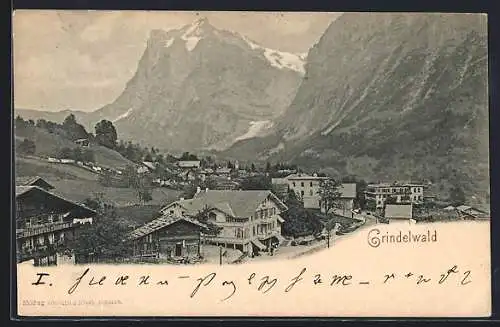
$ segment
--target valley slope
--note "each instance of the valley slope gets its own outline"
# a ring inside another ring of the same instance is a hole
[[[485,16],[462,14],[369,14],[348,13],[332,23],[320,40],[309,52],[304,79],[287,111],[276,120],[273,132],[264,137],[241,141],[223,153],[228,157],[282,161],[291,161],[315,169],[322,169],[339,175],[352,174],[372,181],[383,180],[388,181],[405,179],[430,180],[436,193],[447,195],[451,187],[459,186],[471,197],[479,202],[489,201],[488,103],[487,28]]]

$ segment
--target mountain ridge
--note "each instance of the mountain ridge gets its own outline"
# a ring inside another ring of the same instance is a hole
[[[88,113],[79,113],[75,116],[88,128],[92,128],[98,120],[105,119],[113,121],[124,139],[140,140],[147,144],[171,151],[183,149],[190,150],[222,149],[232,144],[233,140],[255,133],[254,122],[260,123],[271,120],[286,108],[300,82],[305,58],[303,54],[295,54],[269,49],[237,33],[217,29],[204,18],[178,29],[166,31],[151,30],[145,50],[139,61],[137,71],[127,83],[123,92],[112,102],[95,111]],[[40,113],[37,118],[48,117],[56,121],[62,121],[62,115],[70,112]],[[36,116],[33,112],[19,110],[19,114],[29,118]],[[183,133],[191,129],[194,133]]]
[[[315,46],[309,52],[306,74],[290,106],[277,120],[272,132],[264,138],[254,138],[237,143],[223,153],[231,157],[257,157],[262,160],[294,162],[315,169],[325,169],[336,175],[351,174],[375,180],[410,179],[414,178],[435,180],[438,193],[447,194],[452,187],[459,185],[465,188],[468,195],[487,201],[489,197],[487,58],[486,18],[482,15],[375,14],[365,15],[350,13],[343,15],[331,24]]]

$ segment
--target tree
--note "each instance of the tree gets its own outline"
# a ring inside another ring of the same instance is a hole
[[[193,198],[196,193],[197,189],[197,187],[196,186],[192,184],[189,184],[184,186],[181,195],[181,197],[185,199],[189,199]]]
[[[45,129],[47,129],[47,121],[44,119],[38,119],[35,126],[38,128]]]
[[[454,205],[462,205],[466,202],[466,198],[464,190],[458,185],[456,185],[450,189],[449,196],[450,200],[453,204]]]
[[[138,188],[139,186],[139,177],[137,171],[135,167],[131,165],[128,165],[124,170],[122,175],[125,183],[127,187],[132,188]]]
[[[295,237],[300,236],[309,235],[322,231],[323,225],[317,216],[310,211],[304,209],[303,203],[296,195],[294,191],[289,191],[285,202],[289,210],[283,213],[284,222],[282,228],[283,234],[290,235]]]
[[[256,168],[254,163],[252,163],[251,166],[251,171],[254,172],[256,171]]]
[[[75,160],[76,161],[83,161],[82,157],[83,157],[81,148],[80,147],[76,147],[72,149],[72,154],[71,152],[70,158]]]
[[[117,134],[116,130],[111,121],[106,120],[102,120],[96,124],[95,129],[95,138],[98,144],[102,145],[109,148],[114,149],[116,146],[117,138]]]
[[[365,209],[369,211],[375,211],[376,209],[376,201],[374,199],[368,198],[370,199],[366,199],[365,205]]]
[[[363,180],[360,180],[356,181],[356,197],[354,201],[354,205],[358,208],[365,209],[366,205],[366,203],[365,192],[368,184]]]
[[[203,188],[209,188],[207,189],[212,190],[216,189],[217,185],[217,183],[216,179],[210,176],[205,179],[205,180],[202,184]]]
[[[321,201],[321,205],[324,209],[326,214],[332,209],[336,208],[340,208],[339,199],[341,194],[338,190],[340,183],[332,178],[328,178],[321,181],[318,193],[320,197]]]
[[[108,171],[104,171],[103,173],[99,175],[98,180],[99,184],[103,186],[108,187],[112,186],[112,183],[113,181],[111,173]]]
[[[144,158],[144,161],[148,162],[152,162],[153,160],[153,159],[150,153],[147,153]]]
[[[79,139],[88,138],[88,134],[84,127],[82,125],[78,124],[74,115],[70,113],[65,119],[62,125],[62,129],[66,132],[66,136],[73,141]]]
[[[154,199],[152,197],[152,192],[150,188],[145,186],[140,186],[136,191],[140,202],[141,202],[144,204]]]
[[[81,157],[82,161],[87,162],[95,162],[95,156],[93,151],[88,149],[84,149],[83,151],[82,149],[82,153]]]
[[[211,236],[215,236],[219,235],[223,228],[217,225],[211,221],[209,219],[210,209],[207,205],[197,213],[194,217],[196,220],[203,224],[207,227],[204,231],[204,234]]]
[[[28,139],[24,139],[18,146],[17,149],[19,153],[24,154],[31,155],[35,154],[36,150],[36,145],[34,141]]]
[[[155,162],[156,162],[161,165],[163,165],[165,162],[164,156],[162,154],[158,154],[155,158]]]
[[[389,195],[385,201],[385,204],[396,204],[397,202],[397,197],[393,195]]]
[[[84,262],[89,261],[89,257],[107,260],[113,260],[125,257],[130,254],[130,247],[125,241],[128,230],[126,226],[117,216],[114,206],[105,202],[103,198],[98,195],[93,198],[89,198],[85,202],[88,206],[97,211],[97,214],[90,226],[81,228],[77,237],[70,241],[70,245],[74,250],[77,259]]]
[[[25,123],[24,119],[20,116],[18,116],[20,115],[16,116],[15,121],[15,128],[23,128],[25,127]]]
[[[191,154],[188,152],[184,152],[181,157],[180,160],[187,161],[194,161],[198,160],[197,156],[193,154]]]
[[[75,114],[69,114],[65,119],[63,122],[63,127],[69,127],[73,125],[77,124],[76,119],[74,115]]]
[[[252,176],[245,178],[241,181],[241,188],[244,190],[271,190],[272,186],[272,183],[270,178],[269,177],[258,175],[260,176]]]
[[[73,151],[71,148],[67,147],[62,147],[58,152],[57,157],[63,159],[69,159],[73,157]]]
[[[270,172],[271,170],[271,166],[270,162],[266,162],[266,166],[265,170],[266,172]]]

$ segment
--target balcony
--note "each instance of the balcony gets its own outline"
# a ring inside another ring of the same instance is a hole
[[[52,232],[62,230],[73,228],[74,224],[71,222],[57,222],[55,223],[47,224],[20,229],[16,231],[16,238],[25,238],[35,236]]]
[[[19,262],[32,259],[34,258],[43,257],[54,254],[64,245],[64,241],[58,241],[51,244],[47,244],[31,246],[22,246],[21,249],[16,251],[16,255]]]

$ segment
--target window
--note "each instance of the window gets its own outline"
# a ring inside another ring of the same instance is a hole
[[[210,212],[208,215],[208,219],[214,221],[216,220],[216,214],[214,212]]]
[[[304,191],[302,189],[301,194],[302,198],[304,195]]]
[[[170,214],[173,215],[174,214],[174,210],[170,210]]]
[[[309,194],[310,192],[310,196],[313,196],[313,190],[310,190]]]
[[[296,185],[296,183],[294,182],[292,184],[294,188]]]
[[[256,229],[254,225],[253,227],[253,235],[257,234],[256,233]]]
[[[304,187],[304,182],[301,182],[301,187]]]
[[[310,182],[310,187],[313,187],[313,182]]]

